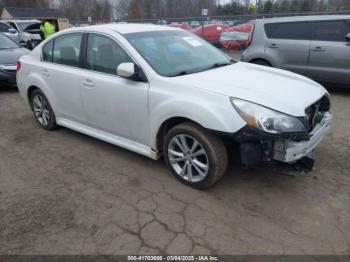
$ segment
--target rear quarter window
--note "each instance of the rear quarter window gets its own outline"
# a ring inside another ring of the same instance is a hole
[[[43,61],[50,62],[54,61],[53,60],[53,41],[48,42],[43,48],[42,51],[42,55]]]
[[[275,39],[279,39],[300,40],[310,40],[311,38],[311,23],[309,22],[290,22],[286,23],[269,23],[265,24],[265,31],[268,38]]]
[[[80,53],[80,51],[83,33],[71,33],[70,34],[66,34],[61,36],[59,36],[54,39],[53,58],[53,62],[57,64],[65,65],[75,67],[79,67]]]

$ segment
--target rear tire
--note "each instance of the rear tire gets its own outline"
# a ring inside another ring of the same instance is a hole
[[[265,60],[261,59],[259,59],[251,61],[251,63],[264,66],[271,67],[271,64]]]
[[[174,127],[167,133],[163,147],[165,162],[179,181],[191,187],[203,190],[211,187],[221,179],[225,173],[228,163],[228,156],[226,148],[222,140],[218,137],[210,133],[198,125],[190,122],[185,122]]]
[[[30,99],[32,110],[37,121],[40,125],[43,128],[47,130],[52,130],[56,128],[57,126],[55,116],[51,106],[48,100],[42,91],[38,89],[37,89],[32,93],[31,97],[31,101]]]

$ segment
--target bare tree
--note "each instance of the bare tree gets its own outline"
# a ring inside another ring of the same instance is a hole
[[[216,6],[216,0],[131,0],[129,8],[129,17],[133,19],[158,19],[164,17],[170,18],[172,17],[201,16],[201,9],[209,9],[209,15],[215,14]]]
[[[113,12],[112,13],[115,20],[122,20],[127,18],[128,16],[129,7],[130,3],[130,0],[114,0],[112,4],[113,8]]]
[[[59,7],[61,14],[71,20],[80,21],[87,21],[88,17],[90,17],[94,20],[99,22],[106,21],[110,21],[112,14],[112,6],[110,0],[86,0],[82,1],[72,0],[61,0],[59,3]]]

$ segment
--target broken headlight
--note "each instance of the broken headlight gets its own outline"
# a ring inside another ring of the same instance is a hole
[[[274,134],[287,133],[302,132],[306,132],[307,130],[303,123],[295,117],[284,114],[265,107],[254,103],[239,99],[231,98],[231,102],[238,113],[247,123],[251,127],[259,129],[266,132]]]

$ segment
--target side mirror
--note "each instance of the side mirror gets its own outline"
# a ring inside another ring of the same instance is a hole
[[[346,38],[347,41],[350,41],[350,33],[348,33],[345,38]]]
[[[133,76],[135,73],[135,64],[133,63],[123,63],[119,65],[117,69],[117,75],[123,77],[129,78]]]
[[[8,32],[11,34],[16,34],[17,32],[18,31],[12,28],[9,28]]]

